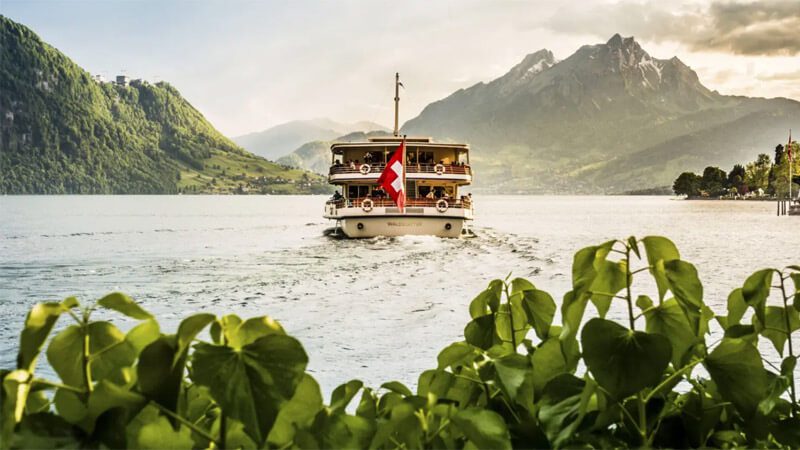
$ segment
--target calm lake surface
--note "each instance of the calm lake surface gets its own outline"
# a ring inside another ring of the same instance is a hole
[[[526,277],[558,301],[570,287],[570,270],[573,254],[582,247],[632,235],[664,235],[675,241],[684,259],[696,264],[704,285],[705,301],[718,313],[724,314],[727,294],[756,269],[800,264],[800,217],[776,217],[774,202],[683,201],[664,197],[602,197],[476,196],[475,239],[446,240],[430,237],[381,238],[349,241],[324,237],[322,232],[333,224],[321,218],[325,196],[58,196],[0,197],[0,368],[14,366],[18,336],[28,309],[36,302],[76,295],[85,303],[117,289],[130,295],[159,317],[165,330],[173,333],[180,319],[195,312],[235,313],[244,317],[271,315],[303,343],[310,357],[309,369],[326,392],[355,377],[374,387],[394,378],[415,387],[417,373],[436,366],[437,351],[462,337],[470,301],[492,279],[508,275]],[[643,278],[634,285],[634,293],[655,296],[653,285]],[[96,317],[109,318],[125,330],[133,324],[116,314],[102,311]],[[622,303],[609,312],[611,319],[627,317]],[[49,372],[42,357],[39,369]]]

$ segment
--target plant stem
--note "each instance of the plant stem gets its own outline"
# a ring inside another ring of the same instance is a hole
[[[625,298],[627,302],[628,308],[630,327],[631,330],[635,330],[635,318],[634,318],[631,289],[631,279],[632,275],[630,269],[630,256],[631,248],[626,244],[625,260],[626,268],[626,281],[625,279],[626,287],[626,296]]]
[[[653,389],[648,395],[645,399],[646,403],[648,401],[662,389],[670,383],[676,378],[683,375],[684,372],[689,371],[696,365],[705,359],[698,359],[693,361],[680,369],[676,371],[668,377]]]
[[[639,427],[642,448],[646,448],[649,447],[649,440],[647,430],[646,406],[643,395],[640,391],[637,395],[638,403]]]
[[[171,417],[187,427],[194,432],[200,436],[206,439],[211,443],[216,443],[219,447],[219,443],[207,432],[181,416],[168,409],[156,402],[151,400],[150,403],[159,409],[163,413]]]
[[[84,318],[84,322],[82,323],[83,343],[82,361],[84,381],[86,388],[86,392],[90,393],[93,391],[90,361],[90,340],[88,326],[88,318],[85,314]]]
[[[513,314],[512,309],[511,297],[508,290],[508,284],[504,282],[504,288],[506,296],[507,302],[509,319],[510,323],[511,336],[511,340],[515,354],[517,351],[517,345],[514,328],[514,318]]]
[[[788,296],[786,295],[785,280],[782,273],[779,272],[781,295],[784,307],[784,316],[786,329],[785,332],[787,336],[789,357],[793,358],[794,356],[792,340],[792,332],[789,317],[789,307],[787,302]],[[790,411],[793,418],[796,416],[796,405],[797,407],[796,391],[794,375],[794,371],[789,374],[790,386],[790,394],[793,406]]]

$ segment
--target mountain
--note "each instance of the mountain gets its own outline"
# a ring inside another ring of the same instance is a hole
[[[297,120],[275,126],[266,130],[232,138],[233,141],[250,151],[271,160],[287,155],[302,145],[314,141],[330,141],[341,135],[353,132],[388,131],[388,129],[378,124],[367,121],[362,121],[350,124],[336,122],[325,118],[308,120]]]
[[[428,105],[417,117],[405,123],[401,131],[408,134],[436,136],[439,140],[467,141],[472,145],[471,159],[477,171],[476,185],[490,191],[541,193],[613,193],[669,184],[683,170],[700,170],[707,165],[721,165],[727,169],[735,163],[752,159],[760,152],[769,152],[785,136],[791,121],[800,116],[800,102],[786,99],[764,99],[722,95],[705,87],[695,72],[676,57],[669,59],[652,58],[632,37],[624,38],[617,34],[604,44],[583,46],[563,61],[557,61],[549,50],[541,50],[530,55],[500,78],[457,91],[446,98]]]
[[[364,141],[371,137],[384,136],[392,134],[387,131],[377,131],[363,132],[359,131],[347,134],[328,141],[314,141],[303,144],[292,153],[278,159],[277,162],[283,165],[312,171],[319,174],[327,175],[331,165],[331,158],[330,147],[333,142],[351,142]]]
[[[0,15],[0,177],[0,193],[17,194],[41,193],[122,194],[211,193],[241,192],[292,193],[324,192],[329,189],[321,177],[298,170],[290,170],[247,152],[222,135],[169,84],[134,80],[128,86],[96,81],[92,76],[24,26]]]

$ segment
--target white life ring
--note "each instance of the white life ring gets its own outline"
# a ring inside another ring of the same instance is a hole
[[[361,201],[361,207],[364,212],[370,212],[373,208],[374,203],[371,199],[367,198]]]
[[[364,175],[370,173],[371,169],[370,165],[366,164],[362,164],[359,169],[360,173]]]
[[[434,168],[437,175],[441,175],[443,174],[445,170],[445,166],[442,164],[436,164]]]
[[[436,203],[436,208],[440,213],[444,213],[449,207],[449,206],[448,202],[444,199],[439,199]]]

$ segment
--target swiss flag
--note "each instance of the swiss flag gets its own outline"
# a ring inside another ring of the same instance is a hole
[[[405,178],[405,167],[404,163],[405,157],[405,141],[403,140],[388,162],[385,169],[381,174],[377,181],[389,195],[398,207],[402,213],[404,210],[406,197],[404,184]]]

